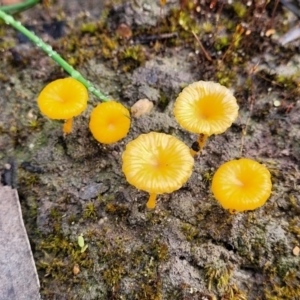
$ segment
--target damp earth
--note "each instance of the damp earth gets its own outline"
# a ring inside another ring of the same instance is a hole
[[[129,108],[140,99],[149,99],[154,105],[150,113],[133,119],[129,135],[121,141],[112,145],[103,145],[94,140],[88,128],[90,111],[101,101],[90,93],[87,111],[75,119],[72,133],[64,137],[61,122],[48,119],[39,112],[36,99],[42,88],[52,80],[69,76],[37,47],[5,24],[0,24],[0,164],[3,169],[9,161],[16,166],[16,181],[24,218],[40,280],[42,299],[84,299],[191,300],[218,299],[255,300],[300,299],[300,171],[300,69],[299,40],[282,45],[280,38],[296,25],[298,20],[294,12],[282,6],[282,1],[228,1],[149,1],[143,0],[121,1],[72,1],[58,0],[45,2],[15,17],[47,42],[101,91]],[[146,206],[148,195],[128,184],[122,172],[122,153],[127,143],[143,133],[154,131],[174,135],[191,147],[197,136],[180,128],[173,115],[174,102],[179,92],[188,84],[199,80],[207,80],[221,83],[232,90],[240,107],[238,119],[225,133],[209,138],[201,154],[196,157],[192,176],[182,188],[170,194],[159,195],[156,209],[148,210]],[[271,196],[264,206],[254,211],[231,214],[222,208],[211,193],[211,179],[216,169],[224,162],[241,157],[252,158],[265,165],[271,171],[273,187]]]

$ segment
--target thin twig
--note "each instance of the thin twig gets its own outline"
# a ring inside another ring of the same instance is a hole
[[[211,57],[207,52],[202,44],[200,40],[197,36],[193,30],[192,32],[198,43],[200,47],[200,48],[202,51],[205,57],[208,61],[212,61],[212,58]]]
[[[275,15],[279,2],[279,0],[276,0],[272,13],[272,15],[270,24],[270,28],[274,27],[273,26],[274,21],[275,17]]]

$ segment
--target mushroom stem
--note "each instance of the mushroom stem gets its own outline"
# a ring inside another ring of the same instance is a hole
[[[202,150],[205,144],[208,137],[208,135],[202,134],[203,133],[199,134],[198,138],[199,148],[200,146],[200,151]]]
[[[154,209],[156,205],[156,200],[157,194],[150,194],[149,200],[148,200],[147,204],[147,208],[150,209]]]
[[[199,134],[197,141],[193,143],[190,149],[190,152],[193,157],[199,154],[203,148],[205,144],[208,137],[208,135],[203,134]]]
[[[73,118],[71,118],[66,120],[65,121],[65,122],[63,126],[63,131],[65,134],[69,134],[72,130]]]

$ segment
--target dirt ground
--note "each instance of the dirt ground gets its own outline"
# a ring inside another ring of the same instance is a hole
[[[74,120],[73,134],[63,137],[62,122],[49,120],[40,113],[35,100],[41,90],[49,81],[69,76],[38,48],[4,24],[0,24],[0,164],[2,168],[8,161],[17,166],[17,185],[25,221],[41,283],[42,299],[139,299],[193,300],[222,299],[251,300],[300,299],[300,172],[300,53],[299,40],[282,46],[279,38],[298,23],[297,17],[278,1],[185,1],[169,0],[162,8],[159,1],[134,0],[130,1],[57,0],[37,6],[15,17],[45,40],[70,63],[103,92],[130,108],[138,99],[147,98],[155,103],[150,114],[132,120],[131,130],[126,138],[115,144],[105,147],[94,140],[88,128],[89,114],[100,100],[91,94],[87,110]],[[190,145],[197,137],[180,128],[173,115],[174,100],[185,85],[200,80],[218,81],[232,89],[240,107],[238,120],[223,134],[211,137],[200,156],[196,156],[193,174],[186,184],[176,192],[159,196],[155,210],[146,210],[147,195],[127,183],[121,169],[121,155],[127,143],[141,134],[154,131],[170,134]],[[264,164],[271,171],[273,184],[272,195],[264,206],[254,211],[232,214],[222,208],[214,198],[210,189],[213,173],[223,162],[241,157],[252,158]],[[77,241],[81,234],[88,248],[82,251]],[[200,39],[201,46],[192,33]]]

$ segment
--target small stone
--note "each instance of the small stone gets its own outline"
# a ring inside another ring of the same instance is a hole
[[[79,195],[80,198],[84,200],[89,200],[93,198],[95,198],[100,194],[104,194],[102,193],[106,192],[109,188],[110,187],[102,183],[94,183],[84,187],[80,192]]]
[[[295,246],[293,250],[293,254],[296,256],[299,256],[300,252],[300,248],[297,246]]]
[[[269,37],[270,36],[274,34],[276,32],[275,29],[270,29],[266,31],[265,36]]]
[[[146,99],[139,99],[131,108],[131,113],[133,117],[137,118],[143,115],[148,113],[152,110],[153,106],[153,104],[150,100]]]
[[[130,39],[132,36],[132,32],[131,28],[127,25],[123,23],[119,25],[116,31],[118,35],[125,39]]]
[[[73,268],[73,273],[74,275],[78,275],[80,272],[80,268],[78,264],[75,264]]]
[[[274,100],[273,104],[275,107],[279,107],[281,104],[282,103],[278,100]]]

